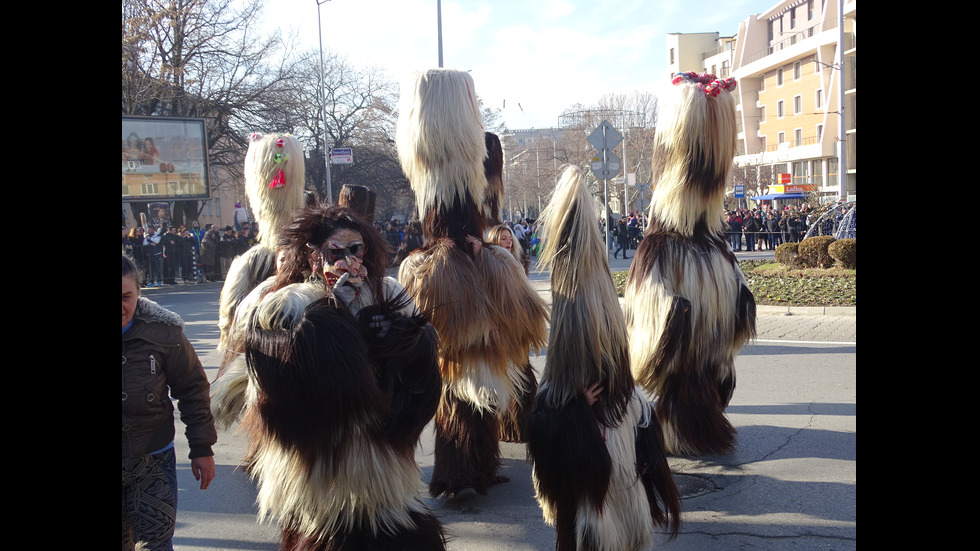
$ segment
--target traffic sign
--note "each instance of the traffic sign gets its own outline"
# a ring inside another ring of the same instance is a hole
[[[607,180],[616,176],[621,171],[620,159],[611,151],[623,141],[623,137],[608,121],[604,120],[587,138],[588,142],[598,150],[598,154],[592,159],[591,168],[597,179]]]
[[[590,144],[600,151],[605,149],[612,150],[623,141],[623,137],[608,121],[604,120],[600,124],[587,138]]]
[[[353,160],[352,157],[352,148],[335,148],[330,150],[330,156],[331,164],[352,164]]]
[[[616,176],[620,171],[621,165],[621,161],[615,154],[610,151],[605,151],[605,160],[601,154],[593,158],[591,165],[592,171],[596,178],[604,180],[610,179]]]

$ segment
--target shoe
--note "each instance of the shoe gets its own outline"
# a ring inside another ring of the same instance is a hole
[[[448,500],[453,503],[458,503],[466,501],[476,496],[476,490],[471,486],[465,486],[454,492]]]

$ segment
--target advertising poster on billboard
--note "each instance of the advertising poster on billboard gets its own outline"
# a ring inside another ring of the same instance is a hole
[[[183,200],[205,200],[210,198],[207,164],[206,133],[204,119],[151,117],[122,117],[122,202],[147,202]]]

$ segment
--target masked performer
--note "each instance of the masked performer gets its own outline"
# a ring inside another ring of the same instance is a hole
[[[305,184],[304,154],[301,143],[289,134],[251,134],[244,167],[246,192],[258,227],[258,243],[241,256],[235,259],[230,267],[220,296],[219,311],[220,347],[227,351],[231,348],[228,341],[230,328],[238,305],[257,285],[275,273],[276,265],[276,250],[279,230],[289,221],[293,212],[305,206],[304,188]],[[231,359],[227,357],[217,377],[225,373],[224,364]]]
[[[420,472],[414,457],[420,433],[436,412],[441,389],[435,331],[394,278],[385,277],[386,251],[379,233],[354,211],[338,206],[319,206],[302,210],[281,232],[279,273],[258,286],[237,308],[234,332],[242,335],[242,354],[234,360],[228,376],[244,368],[249,380],[241,422],[249,440],[249,474],[258,481],[259,517],[276,517],[280,524],[282,550],[445,550],[444,529],[418,496]]]
[[[543,346],[546,336],[547,306],[531,287],[520,265],[505,249],[482,243],[488,217],[484,200],[487,180],[483,163],[488,154],[472,78],[467,72],[437,69],[419,73],[403,98],[397,140],[400,162],[415,194],[425,244],[400,264],[399,279],[424,311],[432,311],[432,322],[439,334],[439,355],[444,388],[436,419],[435,465],[428,490],[433,497],[445,494],[458,500],[470,497],[505,479],[497,475],[500,460],[498,415],[527,383],[522,372],[531,348]]]
[[[679,527],[680,498],[667,463],[662,433],[651,407],[633,381],[630,369],[626,328],[596,218],[592,197],[583,183],[581,168],[565,168],[553,197],[541,218],[544,248],[539,262],[550,269],[553,301],[550,339],[546,363],[528,426],[528,454],[532,461],[536,494],[547,522],[556,526],[556,550],[630,551],[648,549],[653,542],[655,525],[668,528],[671,539]]]
[[[755,303],[733,253],[724,238],[723,200],[736,148],[735,104],[730,92],[736,87],[733,79],[716,79],[713,75],[686,73],[675,75],[673,88],[661,113],[655,139],[653,167],[653,192],[648,225],[629,272],[625,293],[625,313],[630,335],[632,366],[636,380],[656,398],[657,414],[663,426],[668,452],[680,455],[709,455],[732,452],[736,431],[724,414],[735,387],[734,357],[755,332]]]

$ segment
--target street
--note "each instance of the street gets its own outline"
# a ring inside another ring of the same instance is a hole
[[[856,316],[786,315],[762,312],[759,318],[759,337],[745,348],[736,361],[737,387],[727,413],[738,430],[737,451],[727,456],[668,459],[684,499],[681,532],[673,542],[658,542],[655,549],[680,550],[733,549],[855,550],[856,544]],[[190,471],[182,425],[177,420],[177,442],[179,498],[175,548],[182,551],[278,550],[277,529],[274,521],[256,521],[255,486],[237,466],[244,455],[245,438],[233,429],[220,432],[215,451],[217,475],[209,490],[200,492]],[[532,490],[530,470],[523,444],[502,443],[502,473],[511,479],[458,507],[427,496],[425,489],[432,467],[433,432],[426,429],[415,454],[421,470],[420,494],[441,520],[452,538],[448,548],[455,551],[553,550],[554,528],[545,524]],[[217,308],[220,283],[144,289],[144,296],[183,316],[186,331],[212,381],[217,373]],[[532,281],[543,295],[548,292],[546,275],[532,273]],[[540,373],[545,355],[531,358]]]

